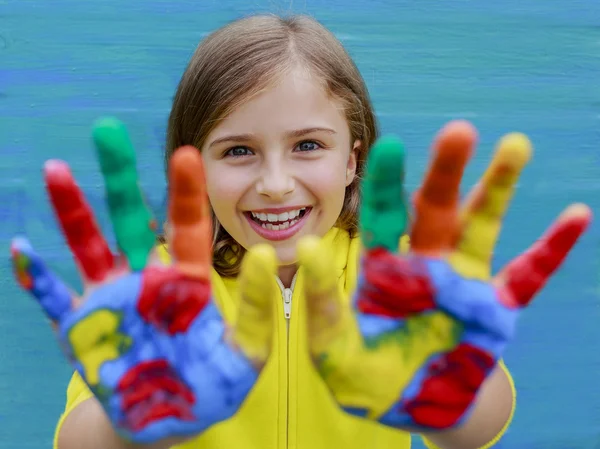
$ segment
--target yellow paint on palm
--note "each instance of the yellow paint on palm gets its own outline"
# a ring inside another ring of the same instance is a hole
[[[462,234],[456,251],[450,255],[449,262],[458,273],[466,277],[486,280],[491,277],[491,269],[490,264],[494,248],[500,232],[503,218],[513,195],[520,173],[531,157],[532,149],[531,143],[525,135],[518,133],[514,133],[504,136],[499,142],[494,158],[478,184],[469,196],[461,214]]]
[[[358,332],[346,333],[343,338],[336,339],[320,357],[320,369],[324,377],[328,377],[328,382],[335,396],[343,406],[368,410],[368,418],[378,420],[397,401],[418,370],[434,355],[448,350],[455,346],[461,327],[455,320],[442,312],[434,312],[428,314],[416,316],[407,320],[402,328],[382,335],[370,341],[363,341]]]
[[[99,371],[102,365],[106,362],[118,359],[132,344],[131,338],[119,331],[122,319],[121,313],[106,309],[101,309],[92,313],[76,323],[70,330],[68,334],[68,339],[72,347],[74,357],[82,364],[84,377],[90,386],[98,385],[100,375]]]

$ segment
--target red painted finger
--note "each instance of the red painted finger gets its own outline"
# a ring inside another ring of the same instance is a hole
[[[463,121],[454,121],[445,126],[436,139],[433,149],[433,159],[421,187],[416,193],[414,198],[415,218],[411,234],[411,248],[413,252],[424,255],[436,257],[450,250],[455,240],[458,224],[458,207],[460,196],[459,188],[464,169],[472,153],[477,135],[476,131],[470,123]]]
[[[209,279],[212,256],[211,244],[212,240],[212,230],[208,199],[205,186],[205,179],[202,159],[198,149],[191,146],[185,146],[176,150],[170,162],[169,171],[169,219],[172,235],[170,244],[172,253],[179,267],[188,275],[199,278]]]
[[[591,222],[593,212],[584,204],[573,204],[566,209],[540,239],[525,252],[508,264],[496,278],[495,283],[499,284],[501,301],[507,306],[513,308],[524,307],[528,305],[562,263],[577,241]]]
[[[63,233],[86,281],[99,282],[105,278],[114,265],[114,258],[109,246],[95,221],[93,213],[84,196],[73,177],[68,164],[62,161],[50,160],[44,165],[45,182],[50,199]]]

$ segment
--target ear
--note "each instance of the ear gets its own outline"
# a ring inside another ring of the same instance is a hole
[[[353,147],[350,152],[347,164],[346,171],[346,186],[350,185],[354,179],[356,174],[357,164],[357,154],[363,144],[360,140],[356,140],[353,145]]]

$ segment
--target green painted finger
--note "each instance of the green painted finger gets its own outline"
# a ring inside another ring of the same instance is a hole
[[[368,158],[365,177],[362,183],[362,205],[360,215],[360,229],[364,246],[370,249],[378,247],[383,247],[391,251],[397,251],[399,247],[399,240],[406,230],[408,219],[408,209],[407,198],[404,188],[404,161],[405,151],[404,146],[400,140],[393,136],[386,136],[379,139],[372,148]]]
[[[135,153],[124,124],[115,118],[102,118],[95,123],[92,134],[105,184],[109,211],[118,246],[127,259],[132,270],[137,271],[144,268],[150,253],[155,243],[155,235],[153,229],[152,215],[146,204],[138,182]]]

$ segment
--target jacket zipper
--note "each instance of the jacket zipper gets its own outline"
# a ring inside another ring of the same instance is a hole
[[[284,317],[286,320],[287,337],[286,350],[286,362],[287,366],[286,373],[286,416],[286,448],[289,447],[289,399],[290,395],[289,388],[289,364],[290,360],[289,355],[289,333],[292,304],[293,291],[296,280],[296,275],[294,275],[291,283],[290,288],[286,288],[278,277],[276,277],[277,283],[280,288],[282,295],[284,310]]]

